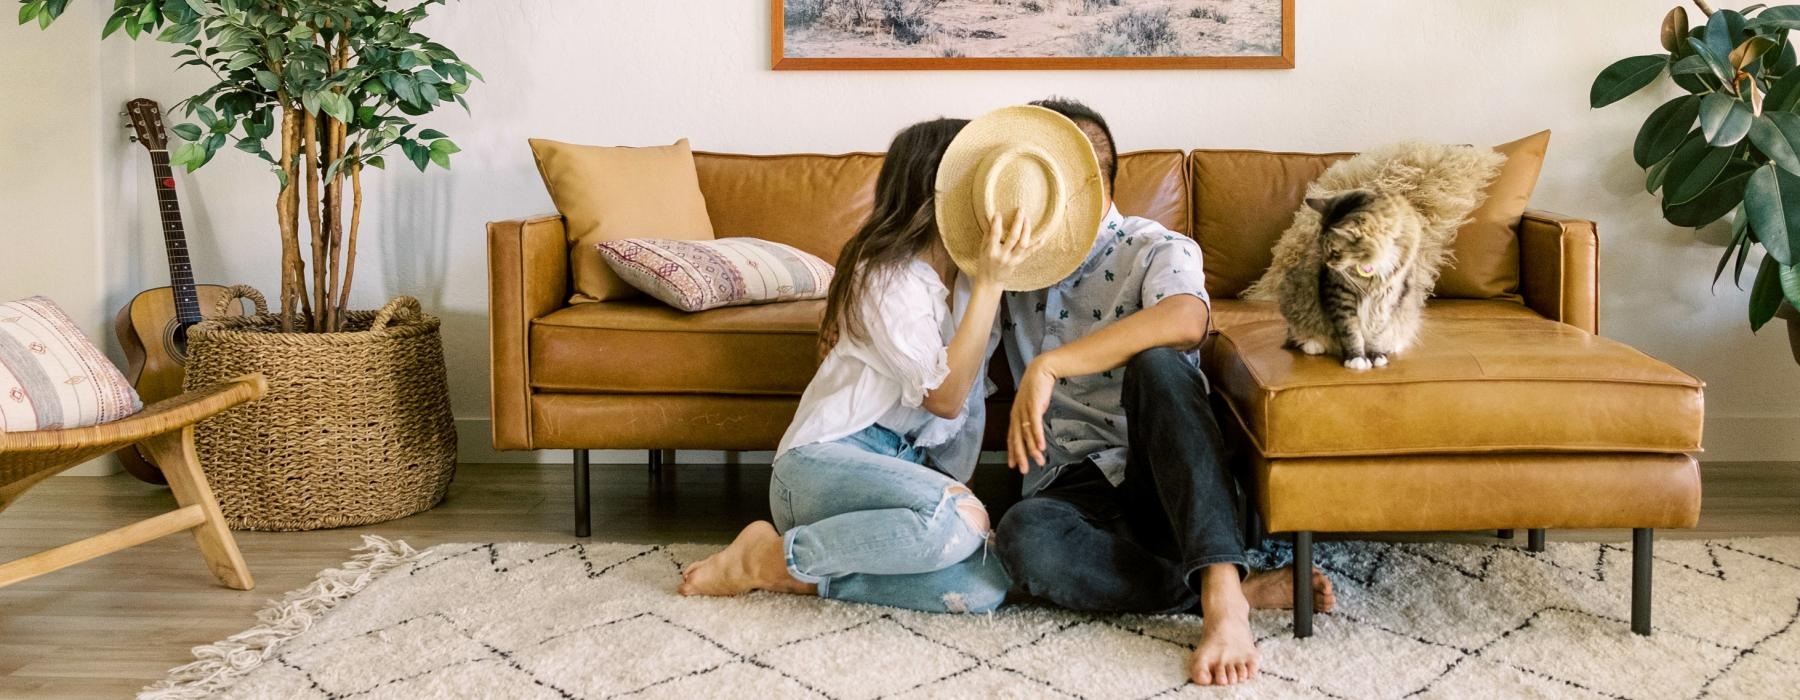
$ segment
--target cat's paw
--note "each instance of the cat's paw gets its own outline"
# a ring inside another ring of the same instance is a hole
[[[1369,358],[1363,357],[1353,357],[1345,359],[1343,365],[1347,368],[1358,371],[1369,370],[1373,365]]]
[[[1326,349],[1324,343],[1316,340],[1307,340],[1298,344],[1299,349],[1305,354],[1310,355],[1316,355],[1323,354]]]
[[[1371,360],[1373,367],[1384,367],[1389,364],[1389,360],[1387,354],[1377,354],[1372,356]]]

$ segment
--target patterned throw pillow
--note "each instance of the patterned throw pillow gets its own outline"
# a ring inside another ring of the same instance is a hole
[[[833,274],[833,267],[815,256],[788,245],[753,238],[739,237],[705,241],[630,239],[597,243],[598,250],[614,272],[634,287],[678,309],[690,312],[728,306],[824,298]]]
[[[75,428],[119,420],[141,410],[142,404],[136,392],[114,365],[86,338],[75,323],[53,302],[41,296],[0,304],[0,433]]]

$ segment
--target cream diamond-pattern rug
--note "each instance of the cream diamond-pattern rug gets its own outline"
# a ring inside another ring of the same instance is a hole
[[[1659,542],[1656,551],[1655,636],[1638,638],[1627,630],[1630,551],[1616,545],[1556,543],[1537,555],[1511,545],[1322,543],[1315,557],[1338,586],[1339,611],[1318,616],[1314,638],[1294,640],[1287,612],[1258,612],[1253,618],[1265,659],[1260,680],[1232,689],[1202,689],[1185,683],[1183,662],[1199,635],[1198,617],[1099,616],[1015,604],[991,616],[934,615],[769,593],[734,599],[688,599],[673,594],[681,566],[718,550],[710,546],[454,544],[416,551],[404,544],[368,537],[359,557],[265,610],[257,628],[195,651],[198,659],[144,692],[144,698],[823,698],[840,699],[953,697],[1138,698],[1191,697],[1307,698],[1500,697],[1593,698],[1795,697],[1800,685],[1800,538]],[[1263,553],[1262,565],[1280,564],[1286,550]]]

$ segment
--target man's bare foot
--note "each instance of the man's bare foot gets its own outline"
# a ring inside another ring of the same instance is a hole
[[[796,580],[787,571],[781,536],[768,521],[756,521],[745,527],[725,550],[689,566],[683,572],[683,582],[677,589],[682,596],[734,596],[758,590],[797,594],[817,594],[816,586]]]
[[[1232,685],[1252,680],[1257,673],[1260,660],[1248,618],[1250,608],[1235,564],[1214,564],[1202,570],[1202,590],[1203,628],[1201,641],[1190,658],[1189,677],[1195,683],[1201,685]]]
[[[1280,568],[1252,573],[1242,583],[1244,594],[1252,609],[1290,609],[1294,607],[1294,590],[1291,565]],[[1335,604],[1335,596],[1330,580],[1315,566],[1312,584],[1315,612],[1330,612]]]

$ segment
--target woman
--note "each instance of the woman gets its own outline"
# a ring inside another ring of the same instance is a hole
[[[966,121],[941,119],[910,126],[895,137],[879,175],[872,215],[843,249],[828,296],[822,332],[831,345],[776,453],[770,497],[774,521],[749,524],[727,549],[686,569],[681,595],[736,595],[760,589],[939,612],[987,612],[1001,604],[1010,583],[998,560],[985,550],[990,531],[987,511],[965,484],[979,453],[986,358],[991,354],[1003,280],[1037,247],[1023,221],[993,222],[976,274],[960,278],[937,232],[933,191],[940,159]]]

